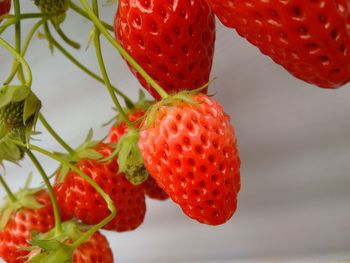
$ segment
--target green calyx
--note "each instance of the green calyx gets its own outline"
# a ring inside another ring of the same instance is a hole
[[[126,178],[134,185],[138,185],[142,183],[148,179],[148,173],[144,165],[144,161],[143,160],[138,146],[139,136],[139,132],[135,130],[130,130],[129,132],[121,137],[114,152],[106,158],[101,160],[101,162],[108,161],[114,158],[118,155],[118,159],[117,160],[119,168],[119,173],[124,173]]]
[[[23,152],[14,141],[17,141],[26,144],[28,143],[33,132],[33,128],[35,127],[41,107],[41,102],[29,88],[25,86],[5,86],[0,91],[0,164],[5,160],[12,162],[16,162],[23,158]]]
[[[22,249],[30,251],[28,258],[28,263],[36,263],[59,262],[72,262],[73,255],[75,248],[70,244],[72,244],[81,237],[88,228],[87,226],[80,224],[73,220],[67,221],[62,224],[63,231],[60,233],[56,233],[55,228],[46,233],[32,233],[32,238],[29,242],[32,246]]]
[[[144,92],[142,91],[144,90],[139,90],[139,98],[137,102],[131,105],[126,102],[126,107],[124,108],[123,109],[125,113],[127,116],[132,113],[139,110],[144,110],[146,111],[153,103],[154,105],[154,101],[147,100]],[[122,121],[123,123],[123,118],[120,113],[118,115],[112,118],[111,120],[104,124],[104,126],[106,126],[112,123],[115,126],[119,125]],[[136,122],[140,121],[141,120],[136,120]]]
[[[93,131],[91,128],[83,144],[78,147],[73,153],[67,154],[56,153],[56,154],[61,156],[62,157],[68,162],[72,164],[76,164],[79,160],[84,159],[96,160],[100,159],[104,156],[96,150],[93,148],[100,142],[96,141],[93,141]],[[61,165],[58,170],[58,178],[59,178],[58,182],[61,183],[63,182],[66,176],[70,169],[69,167],[65,165]]]
[[[132,130],[120,138],[116,150],[118,153],[118,160],[119,172],[125,173],[126,178],[134,185],[138,185],[142,183],[148,179],[148,173],[144,165],[144,162],[142,157],[138,146],[139,136],[139,132]]]
[[[42,205],[38,203],[35,197],[34,196],[37,192],[41,190],[40,188],[33,189],[29,189],[27,185],[25,187],[14,194],[16,200],[12,200],[8,195],[5,199],[5,203],[4,204],[0,210],[0,230],[1,230],[6,226],[8,221],[13,213],[15,213],[21,209],[24,208],[34,209],[38,209],[42,208]]]
[[[193,97],[197,94],[202,94],[197,90],[193,90],[191,91],[182,91],[176,94],[167,97],[159,101],[148,109],[145,115],[145,124],[147,128],[150,127],[154,120],[159,109],[164,106],[172,106],[177,105],[180,103],[182,103],[190,104],[194,105],[199,103]]]

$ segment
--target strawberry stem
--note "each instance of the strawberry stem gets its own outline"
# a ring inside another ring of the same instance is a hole
[[[80,0],[86,11],[89,16],[94,24],[107,39],[117,50],[121,55],[139,74],[157,91],[161,98],[166,98],[169,96],[167,92],[165,92],[163,88],[141,67],[127,52],[114,38],[106,29],[99,19],[93,12],[86,0]]]
[[[0,35],[10,26],[17,23],[19,20],[28,19],[45,17],[49,17],[48,15],[40,13],[26,13],[24,14],[20,14],[18,17],[12,16],[5,21],[0,27]]]
[[[22,49],[21,56],[24,57],[30,43],[35,33],[39,28],[47,19],[48,18],[43,18],[35,24],[27,36]],[[18,69],[18,64],[17,60],[15,60],[12,66],[11,72],[10,75],[4,83],[6,85],[8,85],[13,79]]]
[[[71,1],[69,1],[69,5],[71,9],[85,18],[90,20],[90,18],[86,12],[81,8],[73,2]],[[114,30],[113,26],[103,21],[101,21],[104,26],[110,31],[114,31]]]
[[[72,155],[75,153],[74,149],[71,148],[58,134],[47,121],[41,113],[39,113],[39,119],[46,129],[57,142],[70,154]]]
[[[61,28],[54,26],[55,29],[58,34],[62,39],[62,40],[73,48],[76,49],[80,49],[81,45],[78,43],[70,39],[61,29]],[[54,23],[51,20],[52,24]]]
[[[105,84],[103,78],[99,76],[90,70],[81,63],[76,59],[65,49],[58,43],[52,35],[48,27],[49,26],[44,25],[45,32],[51,43],[67,58],[75,65],[91,77],[103,84]],[[133,105],[134,105],[130,98],[118,89],[112,86],[115,92],[123,98],[128,104]]]
[[[0,173],[0,183],[3,187],[11,201],[12,203],[17,202],[17,198],[16,197],[11,190],[4,179]]]
[[[49,193],[53,208],[55,221],[55,230],[57,235],[61,234],[63,231],[58,204],[51,184],[48,177],[43,168],[38,160],[32,152],[32,151],[25,147],[23,147],[24,150],[31,160],[39,172],[44,182]]]
[[[14,0],[14,9],[15,17],[18,19],[15,25],[15,44],[17,53],[21,54],[21,21],[19,18],[20,13],[21,13],[20,9],[20,5],[19,0]],[[18,76],[22,84],[22,86],[25,82],[24,74],[23,73],[23,69],[21,65],[20,64],[17,73],[18,71]]]
[[[48,157],[57,161],[66,166],[81,176],[100,194],[107,204],[107,206],[111,214],[103,220],[98,224],[93,226],[71,245],[73,248],[77,248],[83,243],[88,240],[90,236],[96,232],[105,225],[109,223],[116,215],[116,209],[114,204],[112,200],[108,194],[104,192],[104,190],[91,178],[82,171],[63,158],[55,154],[49,152],[44,149],[34,145],[29,145],[30,149],[38,152]]]
[[[100,32],[99,30],[96,26],[94,27],[95,31],[94,42],[96,51],[96,55],[99,65],[105,84],[114,103],[119,113],[131,131],[132,129],[133,131],[134,127],[132,123],[131,123],[124,110],[120,104],[109,79],[108,75],[103,58],[100,41]],[[99,13],[97,1],[93,0],[93,9],[95,14],[97,18],[99,17]]]
[[[25,83],[26,86],[30,88],[32,84],[32,75],[31,70],[28,64],[20,54],[7,42],[4,39],[0,38],[0,45],[4,46],[23,66],[25,70],[27,75],[27,79]]]

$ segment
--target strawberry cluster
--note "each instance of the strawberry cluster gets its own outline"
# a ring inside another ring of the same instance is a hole
[[[10,263],[68,262],[85,263],[113,263],[113,255],[107,240],[98,230],[102,229],[117,232],[136,230],[143,222],[146,214],[146,197],[162,201],[171,200],[176,203],[186,216],[201,223],[214,226],[226,223],[236,213],[238,196],[241,187],[240,172],[241,163],[234,128],[222,105],[207,94],[214,54],[215,38],[215,15],[227,26],[235,29],[263,52],[298,78],[325,88],[334,88],[350,81],[349,32],[348,27],[349,7],[325,1],[322,5],[314,1],[305,3],[299,0],[283,1],[252,1],[214,0],[140,1],[120,0],[114,19],[114,27],[99,19],[98,2],[93,0],[93,8],[84,0],[80,0],[83,8],[67,0],[34,0],[40,13],[25,15],[30,18],[41,17],[44,31],[51,48],[55,47],[91,76],[105,84],[119,112],[109,132],[103,140],[93,141],[91,132],[84,143],[74,150],[64,142],[40,114],[41,102],[31,90],[31,72],[23,57],[26,51],[20,49],[20,26],[16,26],[16,50],[0,38],[0,43],[16,57],[10,76],[0,91],[0,165],[5,161],[17,163],[27,154],[43,177],[47,189],[29,189],[28,186],[13,194],[0,174],[0,182],[8,194],[0,213],[0,257]],[[59,26],[64,22],[69,8],[93,22],[94,26],[91,36],[96,47],[96,53],[103,77],[98,76],[82,65],[58,43],[50,32],[49,22],[66,43],[76,48],[80,46],[65,35]],[[148,101],[142,92],[138,102],[133,103],[120,91],[113,88],[108,78],[102,56],[99,37],[102,33],[120,53],[141,85],[153,96],[154,100]],[[52,153],[31,144],[30,139],[35,135],[34,128],[38,118],[68,153]],[[52,187],[43,168],[32,153],[32,148],[62,163],[55,173],[55,181]],[[9,25],[19,25],[21,18],[19,1],[15,0],[15,19],[9,19],[1,32]],[[10,12],[11,0],[0,0],[0,23]],[[122,108],[116,94],[124,98],[126,107]],[[16,74],[21,85],[10,85]],[[105,27],[115,32],[115,40],[110,36]],[[23,73],[23,68],[27,70],[27,77]]]

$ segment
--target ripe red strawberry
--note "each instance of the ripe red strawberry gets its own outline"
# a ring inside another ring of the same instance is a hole
[[[4,228],[0,230],[0,257],[4,259],[8,263],[18,263],[27,262],[25,256],[29,254],[30,251],[20,250],[20,247],[28,247],[29,245],[28,241],[31,237],[31,231],[37,231],[43,233],[49,231],[54,225],[54,220],[52,206],[49,195],[44,189],[35,193],[34,197],[37,203],[41,205],[41,208],[36,209],[30,208],[21,208],[16,212],[12,213]]]
[[[300,0],[282,1],[265,1],[261,0],[251,1],[217,0],[207,0],[222,23],[229,27],[236,29],[238,33],[260,49],[262,53],[268,55],[277,63],[283,66],[292,74],[298,78],[324,88],[336,88],[350,81],[350,54],[349,5],[347,1],[304,1]]]
[[[184,212],[190,217],[206,224],[215,225],[224,223],[234,214],[237,204],[237,197],[240,187],[240,162],[235,135],[228,116],[224,112],[222,106],[213,99],[203,95],[192,95],[193,104],[177,99],[170,103],[160,102],[154,107],[159,107],[150,124],[146,122],[140,134],[139,147],[147,169],[150,174],[172,199],[174,202],[178,203]]]
[[[10,10],[11,6],[11,0],[0,0],[0,23],[2,20],[1,16],[8,14]]]
[[[142,185],[145,191],[146,195],[153,199],[161,200],[165,200],[169,197],[164,191],[164,190],[159,187],[153,178],[149,176],[148,178]],[[129,130],[127,125],[124,121],[120,121],[122,122],[119,122],[110,129],[109,138],[110,142],[116,144],[119,140],[121,136],[125,135],[128,131]],[[135,110],[131,110],[128,115],[128,117],[131,122],[134,122],[140,119],[145,114],[146,110],[147,109],[141,108],[139,108]],[[135,128],[139,128],[141,122],[137,122],[136,124],[135,122]]]
[[[109,133],[109,139],[110,143],[116,144],[119,140],[121,136],[125,135],[129,130],[127,125],[124,121],[120,121],[113,125]],[[134,122],[142,118],[146,111],[146,109],[142,108],[134,110],[131,110],[127,116],[131,122]],[[135,122],[135,128],[138,128],[140,126],[141,122],[137,122],[136,124]]]
[[[161,200],[166,200],[170,197],[169,196],[162,188],[160,188],[155,180],[152,176],[149,176],[148,178],[143,184],[144,189],[147,196],[152,199]]]
[[[211,69],[214,51],[215,31],[215,21],[214,16],[207,3],[203,0],[189,1],[185,0],[171,1],[157,1],[153,0],[145,1],[139,1],[121,0],[115,18],[114,28],[117,40],[150,76],[155,80],[169,93],[175,93],[181,90],[190,90],[199,88],[208,82]],[[141,83],[155,98],[159,98],[158,94],[133,68],[132,71],[138,78]]]
[[[118,231],[126,231],[136,229],[143,221],[146,209],[144,192],[141,187],[132,185],[126,178],[124,174],[118,174],[118,167],[116,158],[106,162],[101,162],[98,160],[82,159],[74,165],[92,178],[112,199],[117,210],[117,216],[103,228]],[[75,217],[80,220],[85,224],[90,225],[97,224],[109,215],[110,213],[104,200],[89,183],[78,174],[73,171],[69,171],[62,183],[56,182],[54,188],[60,208],[66,217]],[[106,144],[100,143],[94,149],[105,157],[110,155],[114,149]]]
[[[114,263],[112,252],[107,239],[103,235],[97,232],[86,242],[79,246],[79,248],[74,251],[73,258],[74,263]]]

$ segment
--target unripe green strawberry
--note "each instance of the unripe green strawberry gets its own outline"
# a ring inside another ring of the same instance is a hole
[[[35,0],[35,4],[40,8],[43,13],[50,14],[57,14],[57,15],[65,13],[67,10],[69,5],[69,1],[67,0]]]
[[[3,126],[7,131],[11,131],[22,127],[24,123],[23,118],[24,105],[24,101],[20,101],[22,102],[12,102],[2,108],[0,108],[0,120],[1,126]]]

